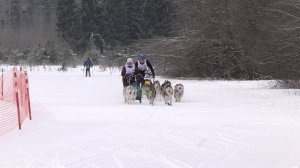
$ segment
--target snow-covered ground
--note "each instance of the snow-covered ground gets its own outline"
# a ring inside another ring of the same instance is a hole
[[[0,168],[296,168],[300,167],[300,96],[294,93],[300,90],[290,90],[270,89],[270,81],[212,81],[182,80],[170,79],[172,84],[181,83],[185,85],[185,93],[182,103],[175,103],[170,107],[158,101],[153,107],[146,102],[129,105],[123,103],[121,77],[118,71],[112,73],[108,71],[102,72],[94,70],[92,78],[84,78],[81,69],[73,69],[67,72],[49,71],[42,70],[29,72],[33,121],[26,120],[21,131],[17,130],[0,137]],[[159,78],[162,82],[165,78]]]

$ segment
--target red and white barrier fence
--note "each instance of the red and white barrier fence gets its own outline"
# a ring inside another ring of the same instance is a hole
[[[11,71],[4,73],[3,68],[1,71],[1,85],[0,90],[1,88],[0,94],[1,92],[0,99],[0,136],[4,134],[9,132],[18,127],[20,129],[22,128],[22,124],[28,116],[30,120],[32,119],[31,112],[30,100],[29,89],[29,83],[28,76],[27,72],[22,70],[23,69],[18,70],[15,68]]]

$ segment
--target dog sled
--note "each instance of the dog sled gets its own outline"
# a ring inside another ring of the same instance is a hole
[[[151,81],[154,81],[153,75],[150,73],[145,73],[145,77],[142,76],[144,75],[139,74],[134,76],[130,76],[126,78],[128,85],[133,86],[135,89],[136,87],[136,96],[135,100],[138,100],[141,104],[142,102],[142,98],[144,94],[145,94],[150,101],[151,104],[153,104],[152,97],[155,97],[155,90],[153,86],[153,82]]]
[[[139,75],[131,76],[126,77],[126,79],[128,86],[131,86],[135,88],[135,100],[138,100],[141,104],[142,100],[142,89],[144,81],[144,79],[142,75],[141,74],[137,74]]]
[[[141,104],[142,102],[142,90],[144,79],[142,75],[141,74],[137,74],[139,75],[136,75],[136,87],[135,85],[137,92],[136,97],[136,101],[137,99]]]
[[[127,104],[133,103],[136,99],[137,91],[136,87],[137,88],[136,76],[132,76],[134,75],[131,76],[127,76],[126,75],[125,80],[127,84],[128,85],[124,87],[123,92],[125,103],[129,103]]]
[[[146,96],[150,103],[151,104],[153,105],[155,96],[156,94],[155,89],[153,85],[154,79],[154,77],[152,73],[147,73],[149,72],[145,73],[145,75],[142,79],[142,84],[139,89],[142,92],[138,92],[137,97],[138,101],[139,99],[141,104],[142,97],[143,95],[147,95]]]

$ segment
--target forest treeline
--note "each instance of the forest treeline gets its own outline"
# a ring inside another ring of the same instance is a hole
[[[296,0],[53,0],[49,1],[27,0],[1,0],[0,9],[1,32],[0,55],[1,61],[11,63],[50,64],[60,64],[65,60],[79,60],[91,54],[94,60],[106,65],[121,65],[126,57],[133,56],[139,53],[144,53],[153,63],[159,74],[170,76],[233,79],[267,79],[271,78],[284,79],[300,79],[300,2]],[[91,39],[91,34],[98,35]]]

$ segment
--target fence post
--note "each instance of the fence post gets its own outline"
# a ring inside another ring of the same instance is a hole
[[[27,95],[28,103],[27,101],[28,105],[29,115],[29,119],[32,120],[31,109],[30,99],[29,88],[29,83],[27,71],[25,69],[25,79],[26,87]]]
[[[1,99],[4,100],[4,85],[3,87],[4,83],[4,79],[3,72],[4,74],[3,70],[4,71],[2,68],[1,82]]]
[[[21,131],[21,119],[20,112],[19,99],[18,92],[17,77],[17,73],[15,69],[14,70],[14,87],[16,94],[15,92],[16,98],[17,109],[18,115],[18,122],[19,128]]]

